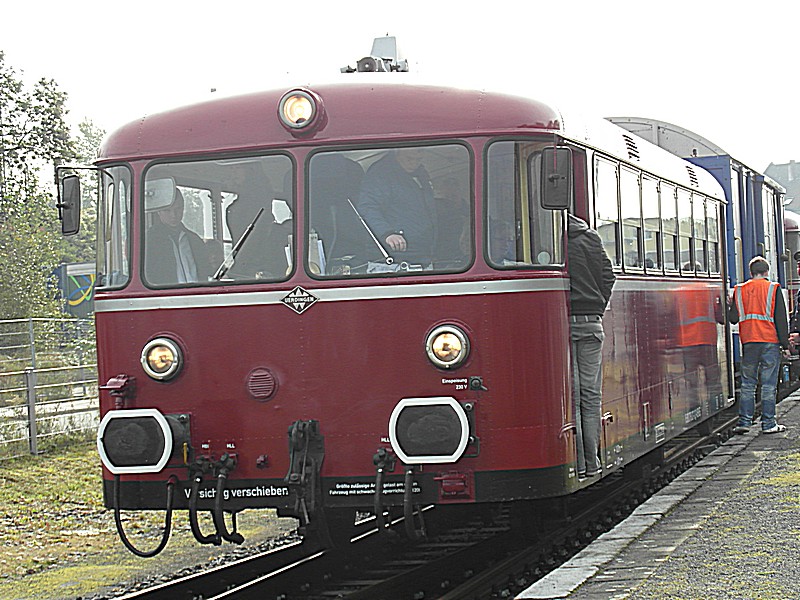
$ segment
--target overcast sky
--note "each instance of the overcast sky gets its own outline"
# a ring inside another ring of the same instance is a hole
[[[340,0],[267,1],[141,0],[134,2],[17,0],[0,7],[0,50],[5,51],[6,65],[23,72],[26,81],[52,77],[67,94],[71,120],[76,123],[87,117],[107,132],[144,115],[217,96],[357,77],[338,73],[340,68],[370,53],[373,37],[395,35],[414,75],[430,80],[491,89],[495,86],[580,108],[588,116],[647,116],[677,124],[707,138],[747,164],[763,172],[769,164],[800,160],[800,104],[797,100],[796,45],[800,3],[769,0],[754,2],[705,0],[657,2],[563,0],[543,2],[537,0],[469,3],[462,0],[387,2]]]

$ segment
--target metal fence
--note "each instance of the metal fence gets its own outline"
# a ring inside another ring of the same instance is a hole
[[[94,328],[93,320],[69,319],[19,319],[15,320],[0,320],[0,460],[27,454],[39,454],[67,436],[87,436],[97,428],[99,416]]]

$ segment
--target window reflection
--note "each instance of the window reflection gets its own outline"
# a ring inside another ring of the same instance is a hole
[[[642,226],[640,200],[640,191],[638,173],[624,167],[620,167],[620,201],[622,220],[622,236],[623,258],[625,267],[640,268],[644,266],[642,258]]]

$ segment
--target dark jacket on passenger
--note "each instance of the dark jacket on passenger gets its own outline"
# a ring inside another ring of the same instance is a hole
[[[158,285],[173,285],[178,283],[178,271],[173,242],[178,243],[180,231],[186,235],[190,246],[197,273],[198,282],[206,282],[212,271],[208,250],[201,238],[182,224],[174,228],[163,224],[156,216],[152,226],[148,229],[146,237],[145,260],[145,277],[148,283]]]
[[[572,215],[568,215],[568,230],[567,265],[570,278],[570,291],[571,315],[603,315],[610,299],[615,279],[611,262],[605,251],[601,240],[597,232],[589,228],[584,221]]]
[[[432,188],[428,174],[422,166],[410,174],[400,166],[392,152],[375,162],[368,170],[363,180],[358,206],[362,216],[387,251],[386,238],[393,233],[402,233],[407,243],[407,252],[388,251],[397,260],[431,262],[436,242],[436,212]]]

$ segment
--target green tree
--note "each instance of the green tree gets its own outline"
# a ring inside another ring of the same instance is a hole
[[[61,91],[53,80],[41,79],[28,91],[15,70],[6,65],[4,53],[0,50],[0,319],[34,316],[56,316],[61,312],[53,269],[59,264],[59,228],[52,195],[42,184],[41,170],[47,168],[51,174],[53,166],[74,159],[75,150],[65,119],[67,94]]]

